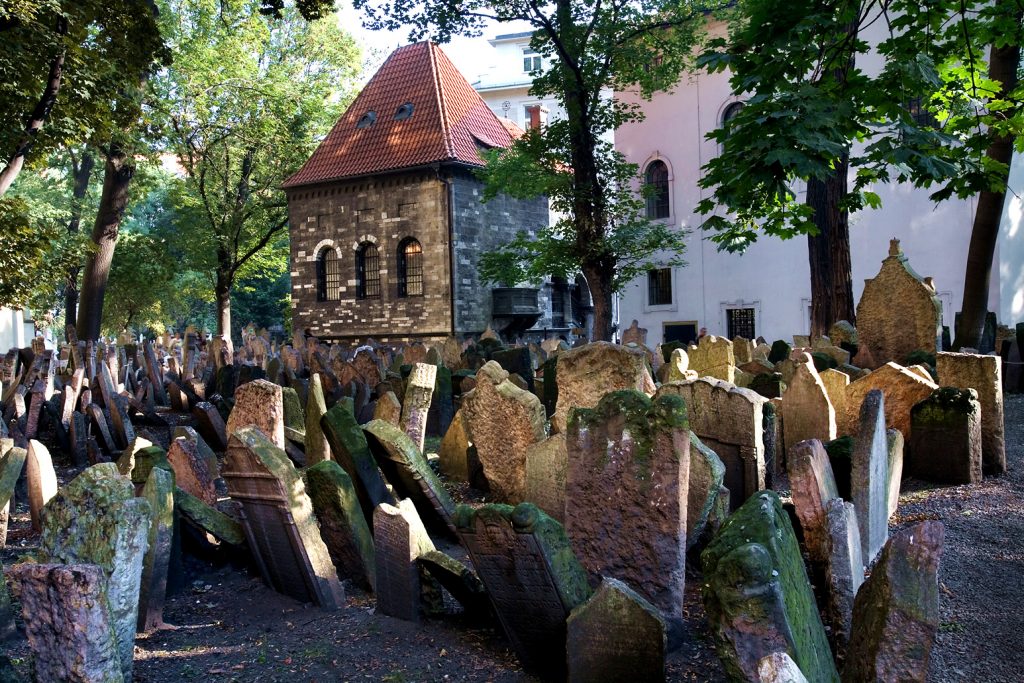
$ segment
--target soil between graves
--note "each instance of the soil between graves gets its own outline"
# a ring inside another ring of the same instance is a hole
[[[136,642],[134,681],[169,683],[173,681],[385,681],[396,683],[419,681],[536,681],[541,679],[523,672],[499,629],[466,623],[457,615],[426,619],[418,625],[375,614],[373,597],[346,583],[347,603],[334,613],[298,603],[265,587],[253,568],[188,560],[185,589],[167,599],[165,621],[178,627],[139,637]],[[1020,616],[1024,610],[1024,395],[1007,395],[1005,405],[1008,473],[976,485],[941,488],[905,480],[898,513],[892,520],[891,531],[921,519],[940,519],[946,526],[945,548],[940,571],[940,625],[928,681],[1019,681],[1024,665]],[[721,681],[726,680],[712,647],[699,596],[700,577],[692,574],[687,577],[685,613],[688,637],[682,647],[668,656],[667,672],[669,681]],[[10,565],[37,543],[21,506],[13,518],[2,560]],[[5,646],[19,671],[28,674],[29,651],[21,633]],[[64,462],[57,462],[62,485],[73,473]],[[454,490],[456,497],[466,498],[464,486]]]

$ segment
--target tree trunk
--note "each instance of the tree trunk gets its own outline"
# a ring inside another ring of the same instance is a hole
[[[38,134],[49,115],[56,100],[61,85],[65,54],[63,49],[52,61],[45,89],[41,97],[29,118],[25,131],[6,167],[0,173],[0,198],[6,193],[24,166],[25,160]],[[66,31],[66,24],[62,18],[58,27],[58,31],[62,36]]]
[[[855,309],[853,299],[848,216],[848,212],[841,208],[841,202],[847,193],[848,155],[844,155],[838,162],[832,174],[824,180],[812,178],[808,181],[806,202],[813,210],[813,219],[819,235],[808,235],[808,251],[811,276],[812,304],[810,333],[812,337],[825,336],[833,323],[844,319],[855,324]]]
[[[215,287],[215,293],[217,309],[217,333],[230,343],[231,335],[231,291],[233,283],[233,277],[230,272],[222,268],[218,268]]]
[[[591,341],[612,341],[612,279],[606,267],[601,264],[583,264],[582,271],[590,290],[593,309],[593,328]]]
[[[67,229],[70,234],[75,234],[79,232],[84,200],[95,164],[95,157],[87,148],[80,162],[73,169],[73,186],[71,216]],[[77,281],[82,266],[76,264],[69,269],[64,290],[65,312],[65,322],[67,326],[77,319],[77,305],[79,296]]]
[[[110,148],[106,159],[103,189],[91,238],[97,249],[88,257],[83,278],[77,321],[77,334],[80,340],[98,340],[101,331],[103,299],[118,235],[118,231],[128,200],[128,187],[134,172],[132,161],[126,152],[115,143]]]
[[[988,305],[991,269],[998,237],[1013,146],[1010,136],[993,136],[986,154],[989,158],[1006,165],[1007,171],[998,189],[980,191],[969,245],[965,276],[962,308],[955,335],[954,350],[980,347]],[[990,48],[989,77],[1002,84],[998,98],[1003,98],[1017,86],[1018,78],[1017,70],[1021,54],[1020,41],[1010,41],[1009,45]],[[1015,26],[1020,26],[1024,14],[1014,2],[1004,0],[1000,5],[1007,15],[1015,15]]]

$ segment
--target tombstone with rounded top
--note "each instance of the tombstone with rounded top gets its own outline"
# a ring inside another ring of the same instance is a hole
[[[261,379],[257,379],[237,387],[235,391],[235,404],[227,420],[226,431],[229,439],[237,430],[250,426],[257,427],[266,434],[273,444],[282,449],[285,447],[284,426],[284,412],[282,388],[274,383]]]
[[[565,431],[569,411],[573,408],[590,408],[596,405],[605,394],[616,390],[632,389],[649,395],[654,393],[655,386],[646,366],[646,357],[643,351],[606,342],[594,342],[559,354],[557,364],[557,402],[555,412],[551,419],[553,432]]]

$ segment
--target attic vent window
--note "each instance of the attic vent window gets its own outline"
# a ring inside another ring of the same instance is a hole
[[[408,119],[412,116],[414,107],[410,101],[401,105],[396,111],[393,118],[397,121]]]
[[[356,127],[360,129],[369,127],[375,122],[377,117],[375,112],[371,110],[365,113],[357,122]]]

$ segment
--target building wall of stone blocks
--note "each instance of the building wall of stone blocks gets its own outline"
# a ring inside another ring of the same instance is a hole
[[[467,171],[451,175],[452,183],[455,242],[454,262],[455,268],[456,332],[462,334],[475,334],[483,331],[491,320],[491,285],[481,282],[477,270],[480,254],[493,250],[509,242],[520,230],[535,231],[548,225],[548,202],[546,198],[523,200],[500,195],[488,202],[483,203],[483,183]],[[552,325],[548,287],[539,287],[541,291],[540,305],[544,315],[534,327],[539,328]]]
[[[433,171],[380,176],[291,189],[288,194],[291,236],[291,274],[293,327],[322,338],[353,341],[373,337],[382,341],[419,338],[443,338],[451,332],[451,300],[446,187]],[[397,259],[399,243],[407,237],[415,237],[423,247],[424,292],[422,296],[398,297]],[[381,298],[356,299],[356,249],[366,240],[377,245],[380,258]],[[336,249],[341,265],[340,300],[317,301],[316,257],[324,247]]]

